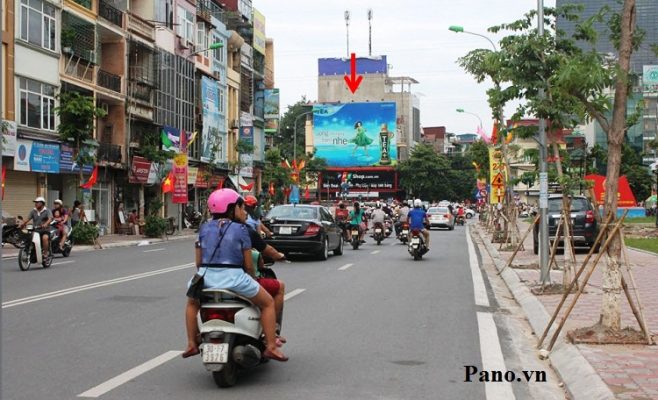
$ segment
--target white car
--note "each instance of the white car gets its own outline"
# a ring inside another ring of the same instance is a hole
[[[429,222],[429,228],[435,227],[446,228],[449,230],[453,230],[455,225],[455,217],[452,215],[447,207],[432,207],[428,210],[427,214]]]

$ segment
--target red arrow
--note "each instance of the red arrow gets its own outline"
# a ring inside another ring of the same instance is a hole
[[[351,92],[354,94],[358,88],[363,79],[362,75],[356,76],[356,58],[355,53],[351,53],[351,78],[346,75],[344,77],[346,83]]]

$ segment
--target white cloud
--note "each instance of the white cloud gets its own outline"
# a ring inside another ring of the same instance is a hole
[[[491,83],[478,84],[456,64],[457,58],[476,48],[487,48],[491,45],[483,38],[448,31],[449,25],[462,25],[468,30],[488,35],[495,41],[498,36],[486,33],[486,27],[515,20],[538,5],[536,0],[413,0],[400,1],[388,0],[371,1],[335,0],[329,1],[307,0],[257,0],[254,5],[266,16],[266,35],[274,39],[275,53],[275,82],[281,90],[282,110],[300,99],[303,94],[310,100],[317,99],[317,59],[324,57],[346,57],[344,10],[350,10],[350,51],[360,55],[368,55],[368,33],[367,8],[373,8],[373,55],[388,55],[388,61],[393,67],[390,74],[415,77],[420,83],[413,90],[421,93],[421,121],[423,126],[445,125],[452,132],[473,132],[477,124],[476,117],[454,112],[458,108],[463,108],[480,116],[485,122],[485,130],[491,130],[491,112],[488,106],[485,92]],[[545,0],[545,6],[555,6],[555,0]],[[515,104],[506,109],[506,116],[511,115]]]

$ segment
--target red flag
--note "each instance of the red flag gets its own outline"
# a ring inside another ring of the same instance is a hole
[[[164,193],[168,193],[173,191],[174,187],[175,175],[174,177],[173,169],[162,182],[162,192]]]
[[[290,169],[291,167],[287,159],[286,159],[282,161],[282,167]]]
[[[496,122],[495,121],[493,127],[492,132],[491,141],[493,144],[497,144],[498,138],[498,127]]]
[[[272,182],[271,181],[269,185],[269,189],[268,191],[271,196],[274,196],[276,192],[275,191],[274,183]]]
[[[308,200],[310,197],[310,192],[307,184],[305,191],[304,197]]]
[[[292,164],[292,169],[297,170],[297,163],[295,159],[293,159]]]
[[[221,177],[215,190],[219,190],[223,188],[224,183],[225,179],[225,177]]]
[[[242,190],[245,191],[251,191],[254,185],[254,182],[251,183],[246,185],[239,185]]]
[[[305,165],[305,160],[301,160],[298,164],[296,169],[299,171],[302,171],[300,170],[304,169]]]
[[[284,194],[286,198],[288,197],[291,192],[291,189],[288,187],[287,187],[283,189]]]
[[[2,165],[1,176],[1,199],[4,200],[5,188],[6,169],[6,165]]]
[[[80,187],[86,189],[90,189],[96,184],[98,176],[98,165],[95,165],[95,166],[89,179],[86,183],[80,185]]]

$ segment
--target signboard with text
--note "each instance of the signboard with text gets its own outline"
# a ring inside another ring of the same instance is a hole
[[[336,192],[341,191],[341,184],[346,184],[350,192],[355,191],[375,191],[394,192],[398,190],[397,186],[396,171],[392,170],[356,170],[334,171],[327,171],[322,174],[322,190],[328,190]]]
[[[172,198],[172,202],[176,204],[186,204],[188,201],[188,189],[187,185],[188,173],[187,169],[188,167],[188,159],[186,154],[178,154],[173,158],[174,189]]]
[[[501,151],[492,147],[489,148],[490,178],[490,204],[495,204],[502,203],[505,195],[506,167]]]

